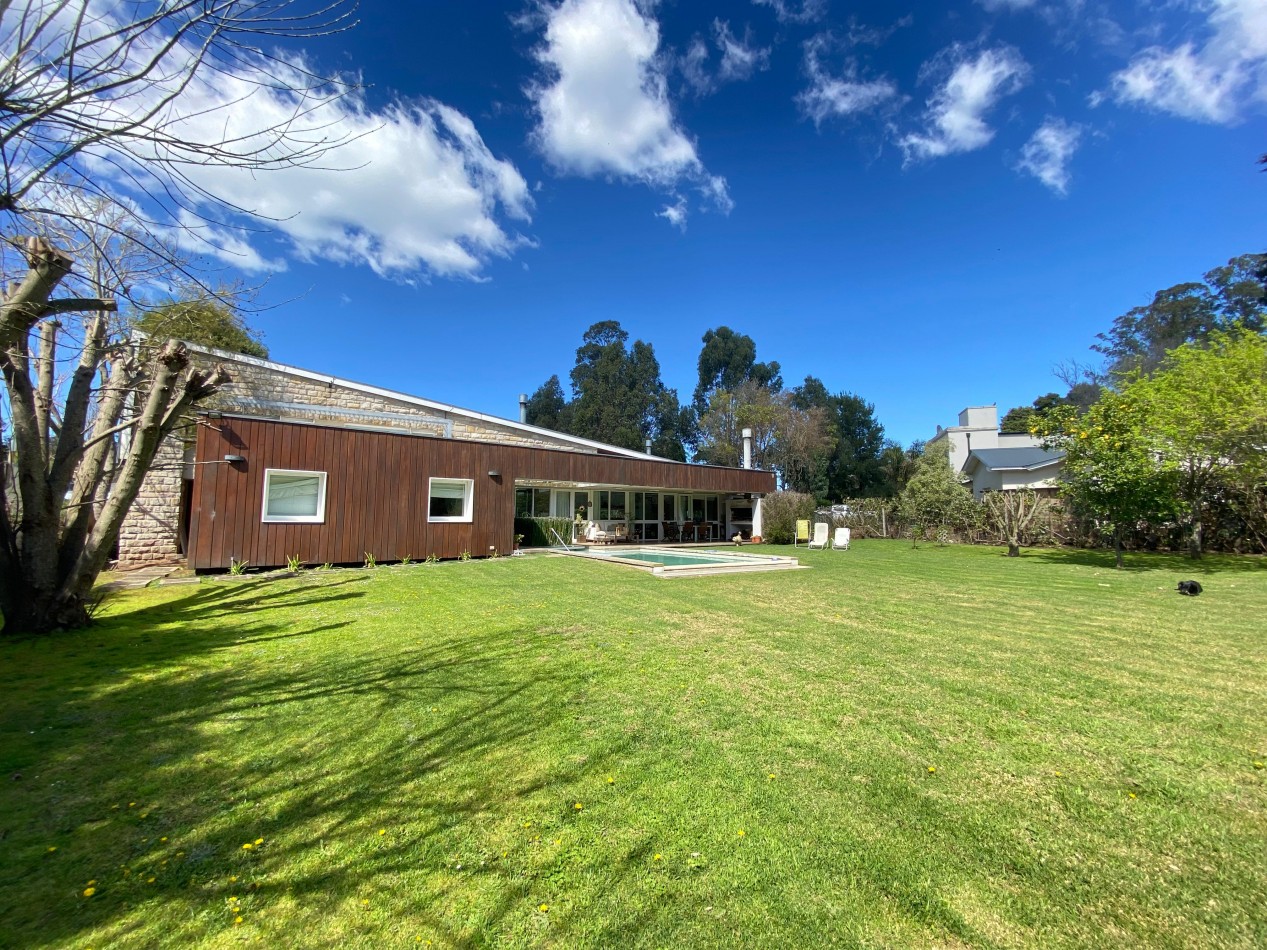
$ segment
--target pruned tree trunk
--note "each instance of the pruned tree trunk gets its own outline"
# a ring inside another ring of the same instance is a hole
[[[69,272],[69,262],[46,242],[35,240],[27,243],[31,274],[9,293],[0,309],[0,338],[9,341],[0,353],[11,423],[11,449],[0,465],[0,602],[5,632],[41,632],[87,624],[91,590],[117,539],[119,529],[162,442],[193,404],[215,392],[228,377],[222,366],[204,370],[193,367],[184,344],[168,342],[143,359],[136,359],[126,346],[108,345],[104,311],[89,320],[78,364],[67,385],[56,439],[52,439],[53,370],[58,325],[50,320],[41,326],[39,358],[32,361],[28,352],[31,333],[44,314],[69,312],[66,301],[49,301],[58,281]],[[81,309],[114,309],[110,301],[77,301]],[[117,461],[117,440],[123,432],[131,432],[127,450]],[[103,386],[93,387],[104,362],[110,365]]]

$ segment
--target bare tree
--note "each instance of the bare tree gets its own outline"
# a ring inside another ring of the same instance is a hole
[[[1032,527],[1048,518],[1054,508],[1051,499],[1029,488],[1015,490],[991,491],[983,494],[982,501],[988,522],[996,529],[1007,544],[1009,557],[1020,557],[1022,543],[1030,537]]]
[[[0,606],[7,631],[42,631],[86,623],[89,593],[161,443],[196,404],[228,380],[222,367],[195,367],[185,346],[173,340],[129,345],[111,316],[137,289],[171,270],[195,277],[173,247],[206,238],[209,206],[236,220],[252,214],[209,189],[200,171],[211,165],[253,172],[317,163],[347,138],[325,117],[350,86],[315,75],[299,57],[250,45],[326,34],[352,26],[345,0],[304,7],[301,0],[157,0],[121,5],[92,0],[0,0],[0,229],[7,285],[0,303],[0,361],[8,410],[0,413]],[[251,110],[255,94],[267,95],[267,108]],[[68,352],[66,375],[59,375],[60,352]],[[243,117],[261,116],[252,127]]]

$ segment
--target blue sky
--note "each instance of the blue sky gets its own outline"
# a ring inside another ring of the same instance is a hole
[[[655,346],[665,382],[689,400],[703,331],[724,324],[755,338],[759,359],[780,361],[789,386],[811,374],[872,401],[888,435],[903,442],[928,436],[966,405],[997,402],[1002,410],[1060,386],[1050,372],[1060,360],[1087,359],[1094,335],[1159,288],[1193,278],[1239,253],[1267,250],[1267,179],[1254,162],[1267,148],[1267,5],[1261,1],[1098,3],[1094,0],[997,0],[930,4],[589,0],[500,4],[467,2],[365,3],[356,30],[308,43],[303,52],[319,70],[358,72],[367,89],[340,107],[361,138],[327,160],[344,171],[281,171],[217,185],[284,220],[272,234],[250,234],[221,256],[252,279],[268,278],[255,322],[277,360],[506,416],[553,372],[565,381],[585,328],[608,318]]]

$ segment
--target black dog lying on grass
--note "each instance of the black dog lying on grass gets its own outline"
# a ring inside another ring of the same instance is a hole
[[[1196,596],[1202,593],[1202,586],[1197,580],[1187,580],[1178,582],[1177,589],[1181,594],[1189,596]]]

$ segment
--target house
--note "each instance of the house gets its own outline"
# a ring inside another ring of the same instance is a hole
[[[1008,448],[974,449],[969,455],[961,472],[969,483],[975,498],[980,499],[985,492],[1027,489],[1054,493],[1064,453],[1044,449],[1040,446]]]
[[[244,560],[254,567],[283,566],[292,555],[307,563],[360,563],[370,554],[378,561],[505,554],[514,549],[516,516],[581,516],[607,528],[623,523],[628,536],[646,541],[662,540],[664,522],[698,524],[704,536],[727,537],[735,530],[760,533],[760,497],[775,490],[774,474],[758,470],[686,464],[529,425],[511,420],[257,358],[191,346],[203,358],[225,363],[233,381],[199,410],[186,428],[166,440],[120,533],[119,559],[126,566],[184,557],[195,570],[220,570]]]
[[[929,442],[930,446],[944,439],[948,445],[951,469],[962,476],[978,500],[985,491],[1030,488],[1038,490],[1054,490],[1064,454],[1043,449],[1041,439],[1028,433],[999,432],[997,405],[966,407],[959,413],[959,425],[943,428],[939,426],[937,433]]]

